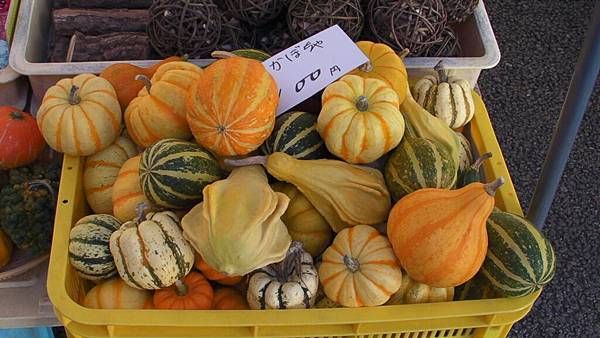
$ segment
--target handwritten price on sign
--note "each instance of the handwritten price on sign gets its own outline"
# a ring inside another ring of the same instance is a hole
[[[280,98],[277,114],[281,114],[315,94],[340,77],[368,61],[368,59],[338,25],[331,27],[304,40],[264,61],[263,64],[275,80],[279,88]]]

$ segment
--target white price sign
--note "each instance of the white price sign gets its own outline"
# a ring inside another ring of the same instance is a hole
[[[281,114],[317,93],[328,85],[347,73],[368,61],[365,55],[337,24],[312,36],[294,45],[266,60],[263,64],[275,80],[279,88],[280,101],[277,110],[277,115]]]

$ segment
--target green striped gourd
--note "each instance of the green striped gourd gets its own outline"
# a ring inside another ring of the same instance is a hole
[[[481,272],[487,278],[498,293],[506,297],[516,297],[531,294],[551,281],[555,273],[555,255],[552,245],[534,225],[522,217],[506,212],[493,212],[487,222],[487,229],[489,241],[487,254]]]
[[[105,149],[93,155],[86,158],[83,175],[83,186],[87,201],[90,207],[95,213],[102,214],[109,214],[113,212],[112,197],[112,188],[120,169],[124,162],[139,153],[136,146],[129,138],[120,135],[115,142]]]
[[[323,141],[316,129],[317,117],[309,113],[297,111],[292,111],[279,116],[276,120],[274,130],[270,136],[261,147],[261,150],[266,156],[275,152],[284,152],[298,159],[317,159],[326,157],[328,153]]]
[[[486,299],[499,298],[495,290],[491,285],[487,278],[480,272],[467,282],[455,288],[454,300],[458,301],[461,300],[471,300]]]
[[[86,216],[79,220],[70,231],[69,252],[69,259],[72,266],[82,278],[90,280],[101,280],[109,278],[116,274],[116,268],[109,247],[109,241],[112,233],[118,229],[122,225],[117,218],[107,214],[96,214]]]
[[[488,152],[481,155],[478,159],[458,176],[457,187],[460,188],[465,186],[471,183],[477,182],[481,182],[482,178],[480,172],[482,164],[488,159],[492,157],[492,152]]]
[[[155,204],[166,208],[181,209],[192,207],[202,200],[202,191],[205,186],[215,181],[223,178],[223,174],[215,158],[201,146],[190,142],[174,139],[166,139],[157,142],[143,152],[140,167],[140,180],[142,189],[148,200]]]
[[[188,274],[194,264],[194,251],[188,242],[184,239],[178,217],[172,212],[149,213],[137,220],[124,223],[121,228],[113,233],[110,239],[110,249],[120,276],[128,285],[140,289],[146,289],[150,290],[168,287]]]
[[[459,175],[470,167],[473,161],[473,157],[471,149],[471,145],[467,138],[460,132],[456,132],[457,135],[460,141],[459,156],[459,160],[458,171]]]
[[[213,51],[211,54],[212,57],[217,59],[228,58],[237,56],[252,59],[263,62],[270,58],[272,56],[267,53],[261,50],[255,49],[237,49],[239,50],[234,50],[230,52],[226,51]]]
[[[420,138],[405,137],[401,142],[399,146],[395,149],[385,165],[385,180],[393,200],[397,201],[408,194],[422,188],[452,188],[455,182],[456,173],[455,164],[447,153],[435,143],[429,140]]]
[[[413,91],[416,101],[424,108],[432,114],[444,121],[451,128],[459,128],[465,125],[473,118],[475,109],[472,94],[472,90],[469,82],[463,79],[448,77],[447,73],[441,66],[441,61],[435,68],[437,75],[428,75],[416,82]]]

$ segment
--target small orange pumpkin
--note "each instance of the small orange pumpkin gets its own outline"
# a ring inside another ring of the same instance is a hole
[[[137,215],[136,208],[141,202],[150,208],[147,210],[153,210],[152,204],[145,196],[141,188],[139,176],[139,166],[141,159],[141,154],[127,160],[122,166],[112,187],[112,197],[113,215],[122,222],[132,221]]]
[[[196,269],[200,270],[204,276],[209,280],[225,285],[233,285],[237,284],[242,280],[242,276],[228,276],[221,273],[207,264],[198,253],[196,253],[194,265]]]
[[[186,118],[187,109],[186,104],[189,89],[197,80],[202,72],[201,68],[189,62],[170,62],[159,67],[151,79],[143,75],[135,77],[147,86],[141,90],[136,98],[132,100],[124,113],[124,119],[129,135],[135,143],[143,147],[148,147],[161,139],[173,138],[186,140],[192,137]]]
[[[30,114],[13,107],[8,106],[0,107],[0,168],[5,169],[10,169],[31,163],[38,157],[44,148],[45,144],[44,140],[35,120]]]
[[[138,94],[144,87],[144,83],[139,81],[135,80],[136,75],[141,74],[151,78],[159,67],[166,63],[184,60],[180,57],[176,56],[172,56],[167,58],[156,64],[148,68],[139,67],[128,63],[119,63],[109,66],[102,71],[99,76],[109,81],[115,89],[119,103],[123,112],[129,104]]]
[[[275,113],[279,100],[277,86],[273,78],[259,61],[238,57],[233,57],[216,61],[204,69],[204,73],[191,89],[188,99],[188,111],[187,118],[192,132],[198,143],[221,156],[228,156],[245,155],[256,149],[266,140],[273,130],[275,119]]]
[[[457,286],[466,282],[478,272],[486,256],[488,242],[486,222],[494,207],[494,193],[505,181],[501,178],[488,184],[472,183],[462,188],[455,190],[428,188],[418,190],[400,199],[392,209],[387,222],[387,233],[395,253],[409,276],[416,281],[433,287],[444,288]]]
[[[177,281],[173,286],[163,289],[156,290],[153,299],[155,308],[160,309],[189,310],[207,310],[212,308],[214,295],[212,287],[206,278],[202,274],[195,272],[191,272],[181,281]]]
[[[213,309],[218,310],[245,310],[249,309],[249,307],[246,298],[237,289],[224,287],[225,288],[220,288],[214,291],[213,305]]]

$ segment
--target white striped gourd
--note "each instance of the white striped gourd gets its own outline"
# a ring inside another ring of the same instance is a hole
[[[95,214],[86,216],[80,219],[70,231],[69,252],[70,263],[82,278],[90,280],[100,280],[109,278],[116,274],[116,270],[109,246],[109,241],[112,234],[122,225],[115,217],[105,214]]]
[[[426,76],[417,82],[413,88],[413,92],[418,103],[428,111],[445,122],[451,128],[459,128],[467,124],[473,117],[475,108],[472,93],[472,89],[468,81],[457,78],[449,77],[439,63],[434,69],[438,72],[437,76],[433,75]]]
[[[510,213],[494,211],[487,221],[488,243],[488,251],[481,272],[490,282],[493,288],[500,294],[506,297],[516,297],[531,294],[550,282],[554,276],[556,266],[554,249],[551,244],[535,227],[532,223],[522,217]]]
[[[297,111],[292,111],[277,117],[274,131],[261,147],[261,151],[266,155],[272,154],[274,152],[284,152],[298,159],[316,159],[326,157],[328,153],[324,143],[316,129],[317,119],[315,115],[309,113]]]
[[[156,205],[168,208],[183,209],[192,207],[202,200],[202,190],[207,185],[223,178],[223,174],[215,158],[201,146],[190,142],[173,139],[165,139],[156,143],[144,151],[140,165],[140,180],[143,192],[148,199]]]
[[[393,152],[386,164],[385,169],[385,180],[393,200],[397,201],[408,194],[422,188],[450,188],[454,186],[456,175],[456,170],[453,162],[448,155],[439,145],[432,141],[420,138],[405,137],[397,148]]]
[[[184,238],[179,224],[179,220],[173,212],[159,212],[157,213],[149,213],[140,219],[123,224],[120,229],[114,232],[110,239],[110,249],[120,276],[130,286],[141,289],[157,289],[169,287],[189,273],[194,263],[194,250]]]
[[[121,167],[126,160],[134,156],[138,153],[136,145],[127,137],[120,136],[114,143],[107,148],[93,155],[86,158],[83,176],[83,184],[87,202],[94,213],[103,214],[111,214],[113,211],[112,198],[112,188]]]
[[[460,141],[459,156],[458,171],[459,175],[470,167],[473,161],[473,155],[471,149],[471,145],[468,139],[460,132],[455,132]]]

